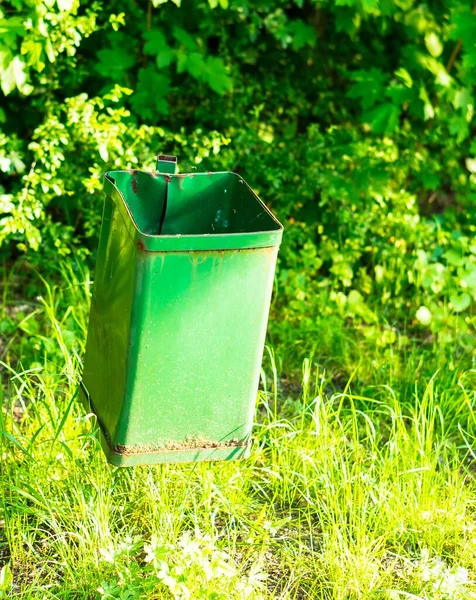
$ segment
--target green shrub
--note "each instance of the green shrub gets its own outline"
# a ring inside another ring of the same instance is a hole
[[[34,1],[9,0],[0,8],[0,71],[4,97],[0,99],[0,241],[4,259],[22,255],[43,268],[72,251],[86,256],[96,246],[101,214],[100,175],[109,168],[153,168],[155,154],[160,150],[178,154],[182,168],[239,170],[285,223],[286,231],[280,261],[276,307],[282,316],[273,331],[284,342],[293,324],[292,344],[313,345],[321,330],[318,319],[329,314],[360,327],[368,342],[391,346],[407,335],[424,336],[429,329],[441,341],[460,339],[469,344],[474,325],[475,257],[476,144],[473,139],[476,72],[476,15],[467,1],[417,3],[412,0],[358,0],[307,2],[202,0],[180,7],[180,1],[153,0],[146,6],[125,2]],[[374,331],[375,321],[383,319],[387,326]]]

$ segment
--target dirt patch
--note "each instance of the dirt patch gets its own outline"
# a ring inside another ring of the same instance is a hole
[[[25,412],[25,406],[23,406],[18,402],[14,405],[13,410],[13,418],[16,423],[21,423],[22,419],[23,421],[23,416]]]
[[[0,568],[1,568],[10,561],[10,550],[8,542],[4,530],[4,523],[3,519],[0,519]]]

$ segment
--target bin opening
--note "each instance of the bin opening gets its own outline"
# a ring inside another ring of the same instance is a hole
[[[231,172],[184,174],[177,175],[139,171],[116,171],[105,175],[114,185],[120,193],[133,220],[140,231],[145,234],[155,236],[194,235],[212,235],[277,231],[281,226],[266,207],[239,175]]]

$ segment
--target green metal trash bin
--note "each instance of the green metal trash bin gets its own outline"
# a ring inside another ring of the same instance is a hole
[[[248,453],[277,254],[282,235],[282,226],[239,175],[230,172],[175,174],[176,158],[159,156],[157,172],[115,171],[105,173],[104,184],[106,196],[99,245],[81,389],[84,405],[97,416],[104,450],[110,462],[119,466],[188,461],[229,459],[243,457]]]

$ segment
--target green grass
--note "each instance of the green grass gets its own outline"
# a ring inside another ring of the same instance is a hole
[[[388,352],[367,347],[362,359],[351,333],[342,328],[340,345],[357,354],[356,362],[324,367],[319,355],[303,359],[300,382],[287,381],[281,376],[293,370],[279,348],[265,353],[251,459],[239,462],[187,465],[167,465],[121,470],[107,465],[99,447],[92,415],[86,415],[75,399],[88,304],[89,282],[86,274],[64,267],[61,288],[44,284],[42,299],[32,298],[15,317],[16,288],[11,278],[5,280],[3,321],[11,342],[3,348],[4,399],[1,420],[0,597],[33,599],[142,598],[257,598],[396,599],[400,598],[455,599],[476,598],[476,539],[474,461],[476,371],[451,348],[442,347],[394,349],[390,366]]]

